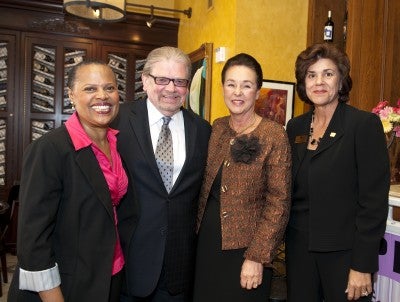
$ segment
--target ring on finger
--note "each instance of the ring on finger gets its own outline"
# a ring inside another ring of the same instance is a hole
[[[368,296],[369,294],[369,293],[366,289],[363,293],[362,291],[362,296]]]

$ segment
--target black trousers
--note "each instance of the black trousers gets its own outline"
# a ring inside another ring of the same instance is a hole
[[[295,229],[288,226],[286,236],[286,263],[288,296],[288,302],[348,302],[345,291],[347,287],[348,277],[351,260],[351,250],[338,251],[332,252],[310,252],[308,249],[308,237],[306,232]],[[371,301],[372,295],[365,297],[361,297],[358,301],[362,302]]]
[[[109,302],[119,302],[120,300],[121,289],[122,281],[122,277],[124,273],[124,269],[121,270],[121,271],[116,274],[112,276],[111,281],[109,297]]]
[[[162,270],[158,283],[155,289],[149,296],[145,297],[128,296],[127,293],[129,292],[126,286],[125,277],[123,277],[122,292],[120,296],[120,302],[189,302],[190,300],[186,294],[182,293],[174,295],[167,290],[166,281],[164,270]]]

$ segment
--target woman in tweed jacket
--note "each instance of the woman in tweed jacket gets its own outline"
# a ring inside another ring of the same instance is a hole
[[[194,292],[194,301],[230,301],[267,301],[269,294],[272,274],[271,265],[277,247],[281,241],[288,217],[290,194],[290,151],[287,137],[283,127],[277,123],[259,116],[254,112],[255,102],[258,97],[262,83],[262,72],[259,63],[248,54],[240,54],[228,60],[222,71],[222,80],[225,103],[231,115],[214,121],[210,143],[206,170],[199,202],[198,223],[199,238],[197,253]]]

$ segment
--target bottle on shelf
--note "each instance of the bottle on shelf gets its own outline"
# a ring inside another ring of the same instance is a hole
[[[332,14],[330,9],[328,12],[328,18],[326,22],[325,21],[324,32],[324,41],[327,42],[333,42],[334,24],[334,23],[332,20]]]

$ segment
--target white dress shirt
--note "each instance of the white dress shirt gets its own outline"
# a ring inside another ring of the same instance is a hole
[[[169,123],[169,127],[171,132],[173,144],[173,155],[174,159],[173,178],[173,184],[174,184],[180,173],[185,162],[186,156],[185,134],[183,114],[181,110],[171,117],[171,121]],[[153,152],[155,153],[156,148],[159,135],[163,122],[162,118],[163,116],[151,102],[147,99],[148,118],[149,122],[149,126],[153,148]]]
[[[27,271],[21,268],[19,270],[19,289],[24,290],[28,290],[38,292],[46,290],[49,290],[58,286],[61,284],[61,280],[59,271],[57,263],[53,268],[40,271]]]

